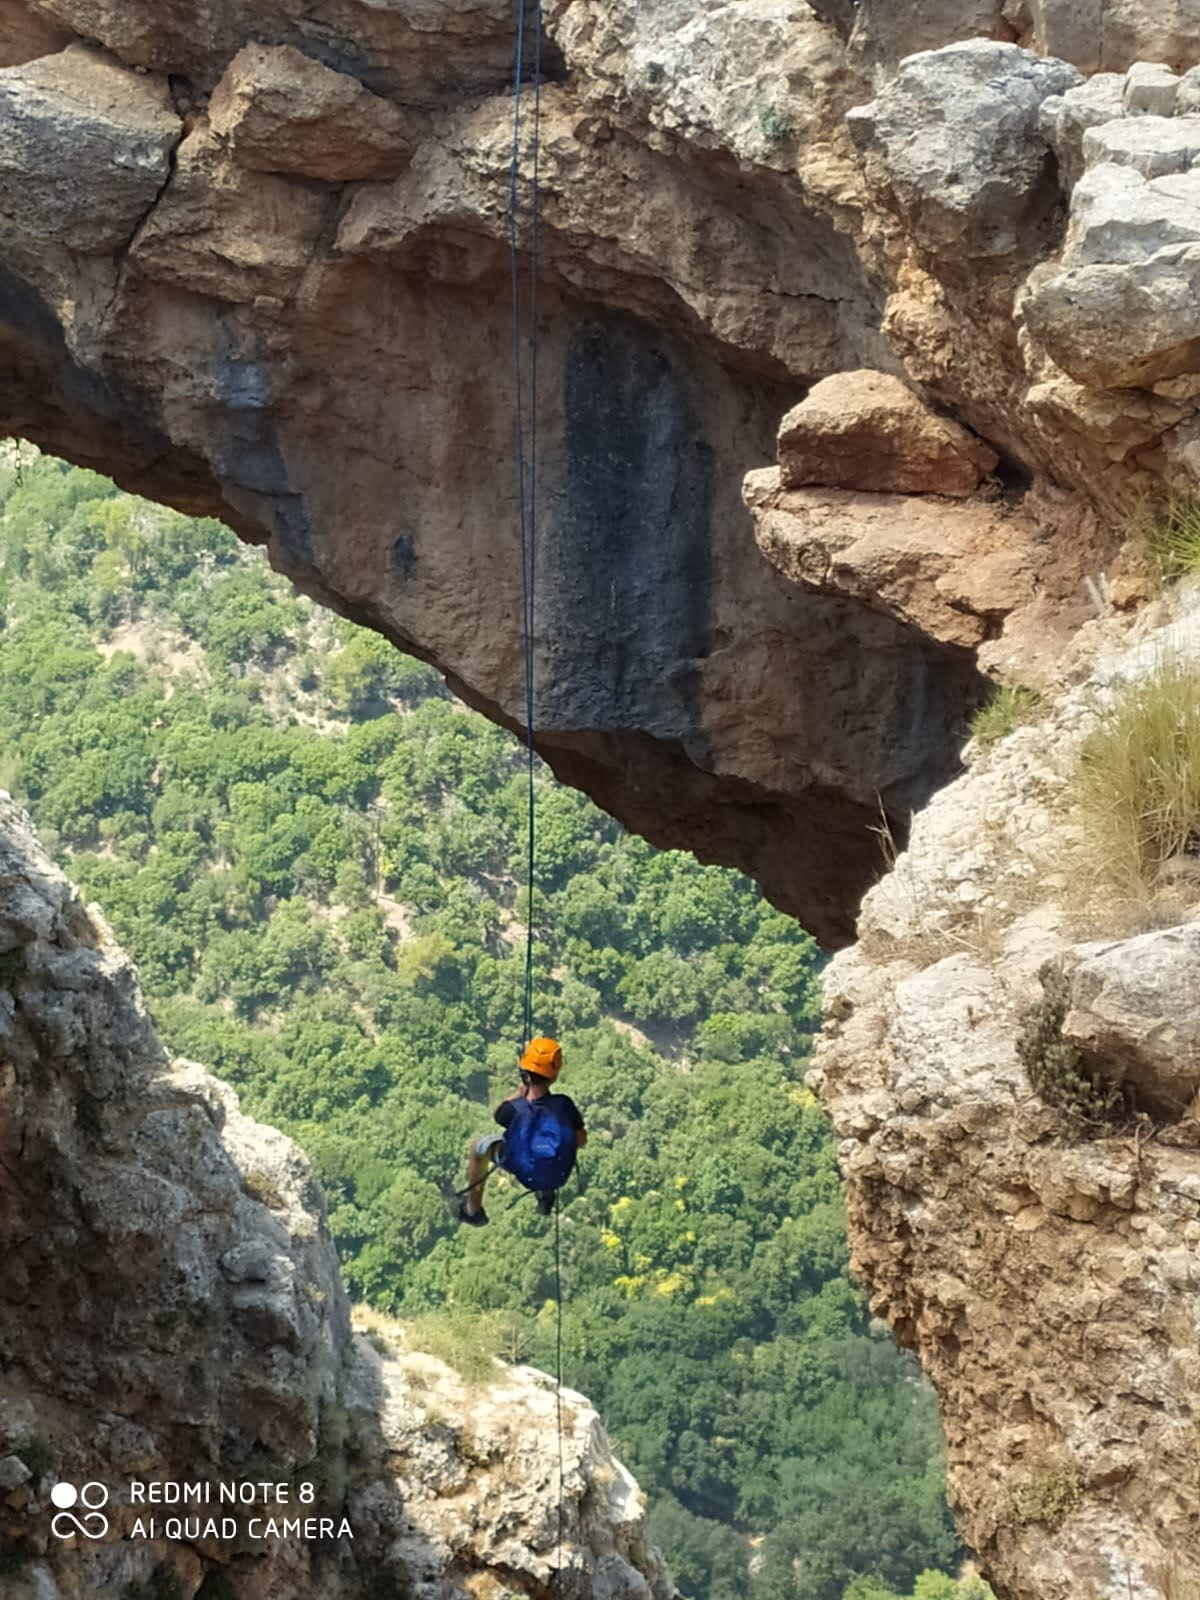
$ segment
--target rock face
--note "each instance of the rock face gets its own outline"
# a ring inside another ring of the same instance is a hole
[[[908,57],[876,100],[852,110],[847,121],[855,144],[864,156],[867,182],[897,216],[915,247],[937,257],[954,253],[965,259],[1007,257],[1036,250],[1059,199],[1048,150],[1036,131],[1043,101],[1081,83],[1080,74],[1063,61],[1041,59],[1010,44],[975,40]]]
[[[5,74],[0,83],[0,203],[8,232],[24,234],[31,250],[62,248],[102,257],[124,246],[167,182],[179,124],[161,81],[133,80],[102,52],[75,45]],[[32,184],[41,185],[42,202],[28,210]],[[95,183],[95,171],[106,174],[103,184]]]
[[[0,423],[144,493],[226,519],[309,592],[438,665],[470,701],[513,728],[524,715],[514,441],[518,392],[538,457],[537,745],[555,771],[654,840],[742,866],[831,945],[848,942],[861,893],[884,869],[879,823],[902,845],[909,815],[955,774],[967,714],[987,692],[985,674],[1050,685],[1092,605],[1145,593],[1128,507],[1200,485],[1200,323],[1197,314],[1200,17],[1192,0],[729,0],[725,3],[553,0],[546,7],[535,248],[530,63],[512,229],[525,311],[535,283],[539,390],[513,368],[509,261],[514,7],[498,0],[236,0],[199,9],[180,0],[0,0]],[[1172,1579],[1162,1552],[1188,1526],[1191,1356],[1176,1204],[1189,1155],[1061,1150],[1015,1076],[1013,993],[982,960],[878,968],[877,943],[945,916],[977,920],[974,872],[995,843],[977,817],[959,830],[946,800],[920,826],[947,856],[921,880],[933,898],[919,917],[896,875],[867,903],[866,946],[835,969],[855,1012],[825,1065],[827,1092],[849,1139],[858,1256],[882,1307],[921,1350],[945,1399],[962,1523],[993,1564],[1005,1600],[1188,1592],[1190,1554]],[[995,799],[1004,815],[1039,817],[1043,780],[1016,768]],[[1057,959],[1074,943],[1025,901],[1019,938]],[[1108,1050],[1108,1012],[1086,1013],[1080,990],[1080,1049]],[[919,1111],[943,1074],[942,1026],[953,1085],[932,1121]],[[848,396],[866,381],[893,391],[883,412]],[[237,1293],[277,1300],[278,1283],[249,1278]],[[325,1336],[298,1311],[293,1342]],[[1036,998],[1036,972],[1021,955],[1018,981]],[[988,1461],[1012,1468],[1007,1489],[984,1472]],[[1118,1006],[1107,976],[1093,999]]]
[[[1141,627],[1140,645],[1106,658],[1056,705],[985,753],[916,820],[909,848],[864,903],[858,947],[835,958],[827,976],[828,1019],[812,1082],[833,1112],[849,1188],[855,1265],[876,1309],[919,1354],[939,1391],[948,1442],[952,1502],[999,1595],[1054,1600],[1165,1600],[1200,1593],[1193,1487],[1197,1452],[1200,1127],[1195,1120],[1197,912],[1194,883],[1179,926],[1077,944],[1080,921],[1102,930],[1110,909],[1080,889],[1093,879],[1073,801],[1079,748],[1103,707],[1108,685],[1174,654],[1200,663],[1195,612],[1180,629]],[[1030,1019],[1044,1042],[1069,1048],[1090,1074],[1118,1083],[1154,1122],[1121,1115],[1111,1127],[1065,1111],[1031,1087]]]
[[[369,1587],[425,1600],[464,1600],[494,1587],[540,1600],[558,1563],[558,1467],[552,1382],[524,1368],[472,1392],[432,1358],[378,1351],[352,1332],[319,1190],[301,1153],[284,1136],[241,1115],[233,1092],[194,1064],[166,1059],[142,1008],[133,971],[104,926],[36,846],[26,817],[0,796],[0,1364],[0,1542],[5,1600],[79,1600],[147,1592],[210,1596],[223,1576],[244,1600],[357,1600]],[[641,1493],[609,1450],[598,1420],[583,1397],[565,1391],[563,1580],[577,1591],[627,1600],[668,1600],[674,1591],[643,1535]],[[54,1482],[91,1485],[86,1538],[55,1522]],[[207,1485],[212,1503],[135,1504],[132,1484],[149,1481]],[[251,1518],[330,1518],[329,1525],[279,1537],[256,1535]],[[220,1485],[246,1486],[280,1483],[285,1497],[219,1502]],[[218,1528],[169,1535],[164,1518],[173,1514],[218,1518]],[[157,1531],[136,1534],[137,1516],[157,1516]]]
[[[812,8],[800,0],[741,0],[708,8],[562,0],[547,8],[539,146],[537,744],[555,770],[652,838],[743,866],[831,945],[848,939],[858,898],[881,866],[875,827],[881,804],[893,831],[954,771],[965,716],[986,691],[974,650],[1007,630],[1012,587],[946,604],[959,621],[896,602],[897,577],[843,517],[836,568],[819,558],[780,563],[757,553],[739,482],[769,459],[780,416],[816,386],[866,369],[903,383],[910,422],[883,424],[833,475],[847,494],[973,494],[973,473],[995,467],[1020,538],[998,565],[1027,575],[1051,627],[1072,625],[1084,576],[1113,566],[1122,539],[1111,510],[1156,481],[1192,471],[1189,195],[1152,186],[1187,179],[1189,12],[1104,0],[1076,40],[1067,7],[945,0]],[[507,3],[359,6],[344,0],[243,0],[214,9],[138,0],[7,0],[0,14],[0,361],[5,427],[187,509],[222,515],[308,591],[440,665],[471,702],[515,727],[523,715],[508,264],[513,14]],[[1065,188],[1087,160],[1139,179],[1146,196],[1096,195],[1059,252]],[[533,271],[528,101],[515,227],[522,279]],[[1100,242],[1146,217],[1164,232],[1145,258]],[[902,551],[936,512],[896,506]],[[1098,48],[1109,73],[1097,94],[1082,78]],[[1109,226],[1096,209],[1133,205],[1132,220]],[[1158,58],[1135,63],[1143,34]]]
[[[334,183],[397,177],[413,154],[408,118],[394,103],[365,89],[356,78],[326,67],[292,47],[246,46],[233,58],[209,104],[209,127],[227,146],[238,166]]]
[[[997,466],[997,456],[955,424],[934,415],[902,382],[887,374],[864,371],[836,375],[816,384],[804,401],[787,413],[779,427],[778,454],[783,488],[817,485],[886,493],[934,493],[966,498],[976,490],[982,477]]]

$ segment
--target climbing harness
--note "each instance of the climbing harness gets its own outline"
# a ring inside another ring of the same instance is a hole
[[[539,178],[542,65],[542,0],[518,0],[514,76],[513,130],[509,192],[509,236],[514,402],[514,434],[521,569],[521,598],[526,738],[527,809],[527,925],[524,980],[522,1042],[532,1037],[534,915],[536,841],[534,714],[534,633],[536,613],[538,364],[537,295],[539,260]],[[518,220],[521,167],[521,125],[527,3],[531,5],[533,22],[533,99],[529,209],[528,357],[529,361],[529,462],[526,476],[522,346],[525,340],[522,304]],[[565,1479],[562,1386],[563,1317],[562,1312],[560,1210],[556,1195],[553,1208],[556,1339],[555,1362],[556,1425],[558,1460],[557,1544],[554,1592],[562,1594]]]

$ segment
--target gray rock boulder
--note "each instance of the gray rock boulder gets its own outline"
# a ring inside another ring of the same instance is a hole
[[[1126,75],[1123,97],[1124,110],[1130,115],[1151,114],[1164,117],[1171,117],[1175,111],[1179,78],[1171,69],[1157,62],[1141,61],[1132,64]]]
[[[1009,257],[1036,248],[1041,227],[1056,207],[1058,194],[1049,147],[1038,125],[1042,103],[1082,83],[1080,73],[1063,61],[1042,59],[1016,46],[987,40],[974,40],[906,58],[892,82],[870,103],[850,110],[848,123],[853,140],[862,153],[867,180],[880,199],[897,214],[919,248],[932,256],[978,259]]]
[[[1150,1109],[1169,1115],[1181,1115],[1200,1086],[1200,1016],[1195,999],[1200,990],[1200,923],[1155,931],[1115,943],[1076,946],[1067,959],[1071,1001],[1063,1026],[1063,1038],[1081,1048],[1089,1065],[1107,1076],[1132,1085],[1140,1101]]]
[[[1195,369],[1200,362],[1200,244],[1178,244],[1159,251],[1148,261],[1133,264],[1103,263],[1052,272],[1033,282],[1022,306],[1026,328],[1060,367],[1079,383],[1097,388],[1144,387]]]
[[[1145,387],[1194,369],[1200,347],[1200,317],[1197,313],[1197,272],[1200,267],[1200,173],[1190,167],[1200,156],[1200,117],[1146,117],[1121,119],[1085,131],[1082,144],[1085,159],[1102,158],[1077,181],[1072,194],[1070,219],[1059,266],[1034,270],[1021,305],[1027,331],[1076,383],[1103,388]]]
[[[1131,169],[1107,164],[1090,170],[1074,189],[1071,218],[1062,258],[1065,266],[1085,266],[1100,263],[1130,264],[1148,262],[1167,246],[1200,242],[1200,174],[1184,174],[1148,182]]]
[[[1122,116],[1124,77],[1115,73],[1101,73],[1061,95],[1052,96],[1043,102],[1039,111],[1039,129],[1058,157],[1061,183],[1069,189],[1084,171],[1083,138],[1088,129],[1106,124]]]
[[[1082,154],[1084,167],[1089,168],[1104,164],[1127,166],[1149,178],[1186,171],[1200,155],[1200,116],[1175,117],[1156,115],[1119,118],[1088,129],[1082,135]]]
[[[131,72],[97,50],[75,44],[58,54],[0,71],[0,230],[8,217],[19,218],[22,232],[70,249],[97,255],[123,248],[168,179],[171,154],[181,134],[181,124],[168,99],[165,80]]]

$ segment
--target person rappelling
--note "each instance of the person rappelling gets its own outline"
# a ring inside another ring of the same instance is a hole
[[[467,1184],[458,1207],[458,1219],[469,1226],[484,1226],[489,1220],[483,1205],[483,1190],[493,1165],[510,1174],[536,1195],[539,1210],[548,1215],[553,1211],[557,1192],[572,1174],[578,1150],[587,1143],[587,1132],[577,1106],[569,1096],[550,1090],[562,1069],[562,1048],[550,1037],[531,1038],[520,1060],[521,1087],[498,1105],[493,1116],[503,1131],[472,1138],[468,1147]]]

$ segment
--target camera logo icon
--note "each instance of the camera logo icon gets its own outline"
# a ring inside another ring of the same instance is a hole
[[[61,1539],[71,1539],[78,1533],[89,1539],[102,1539],[109,1530],[109,1519],[98,1509],[108,1504],[109,1491],[102,1483],[91,1481],[78,1487],[66,1482],[58,1482],[53,1486],[50,1496],[53,1505],[59,1509],[51,1521],[51,1529],[54,1536]],[[82,1514],[77,1515],[73,1507],[82,1507]]]

